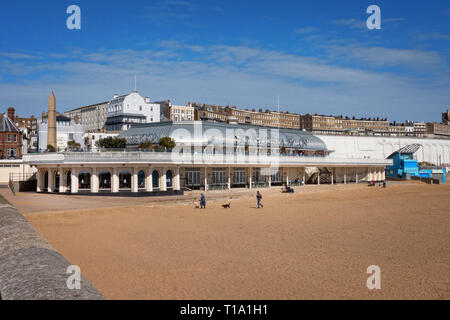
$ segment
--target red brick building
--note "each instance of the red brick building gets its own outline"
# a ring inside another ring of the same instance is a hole
[[[20,129],[16,126],[14,122],[15,118],[15,109],[11,107],[8,110],[8,117],[4,114],[0,114],[0,142],[1,140],[0,157],[1,159],[22,158],[22,133]]]

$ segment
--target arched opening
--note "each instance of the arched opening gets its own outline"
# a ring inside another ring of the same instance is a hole
[[[140,189],[144,189],[146,187],[145,184],[145,172],[142,170],[141,169],[138,173],[138,188]]]
[[[67,189],[65,190],[71,190],[71,171],[68,171],[66,174],[66,187]]]
[[[44,176],[43,174],[44,178],[44,185],[43,190],[44,192],[48,192],[49,180],[49,175],[48,171],[45,171]]]
[[[53,192],[59,192],[60,183],[61,179],[59,171],[58,170],[55,174],[54,179],[54,188]]]
[[[78,178],[79,180],[79,189],[82,190],[89,190],[91,187],[91,176],[90,172],[86,171],[81,171],[79,174]]]
[[[171,170],[167,170],[166,175],[166,187],[168,188],[172,188],[173,186],[173,172]]]
[[[119,189],[130,189],[131,187],[131,173],[128,171],[123,171],[119,173]]]
[[[159,172],[156,170],[155,169],[152,173],[152,178],[153,188],[155,189],[159,189]]]
[[[102,190],[111,190],[111,173],[108,171],[101,171],[99,174],[99,189]]]

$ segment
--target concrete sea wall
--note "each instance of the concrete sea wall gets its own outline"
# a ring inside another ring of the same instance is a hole
[[[0,299],[5,300],[91,300],[104,299],[103,295],[95,289],[87,279],[81,276],[81,289],[69,289],[66,283],[69,276],[66,272],[71,263],[59,253],[40,235],[20,212],[0,196]]]

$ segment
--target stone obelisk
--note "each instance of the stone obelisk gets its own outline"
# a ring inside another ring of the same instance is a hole
[[[49,98],[48,107],[48,112],[47,116],[48,122],[48,128],[47,145],[53,146],[56,150],[57,146],[57,142],[56,123],[56,101],[55,96],[53,91],[52,91]]]

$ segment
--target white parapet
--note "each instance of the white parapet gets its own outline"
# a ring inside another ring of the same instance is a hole
[[[392,164],[392,160],[380,158],[351,158],[327,156],[323,157],[296,156],[254,155],[239,155],[232,157],[219,154],[211,155],[213,154],[176,154],[169,152],[76,152],[72,153],[48,154],[29,154],[24,157],[23,162],[30,165],[76,165],[80,164],[93,165],[102,165],[125,164],[133,165],[142,164],[173,165],[213,165],[256,166],[269,166],[274,167],[278,166],[309,167],[362,167],[373,166],[384,167]]]

